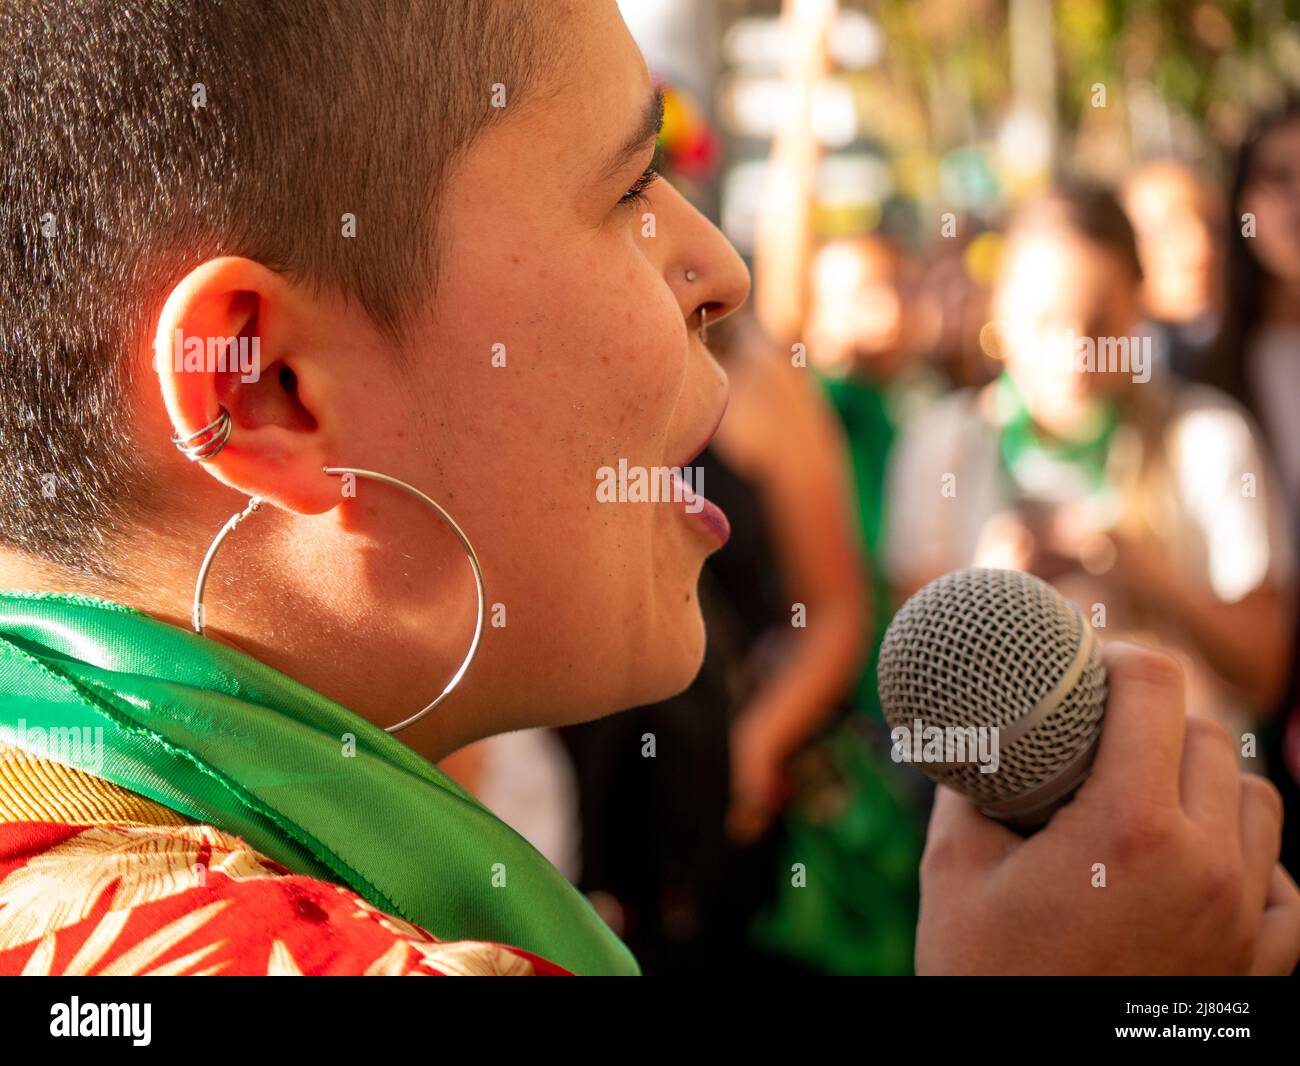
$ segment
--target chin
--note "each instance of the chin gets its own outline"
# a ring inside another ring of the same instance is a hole
[[[637,598],[640,603],[654,605],[626,615],[627,628],[606,633],[607,640],[598,649],[586,642],[564,655],[566,661],[585,666],[580,674],[570,671],[563,675],[566,693],[550,692],[545,706],[560,719],[572,723],[598,719],[618,712],[667,700],[685,691],[699,674],[706,651],[706,628],[699,601],[698,584],[705,560],[702,553],[686,573],[680,561],[674,560],[678,573],[659,580],[657,589]]]
[[[704,625],[697,612],[694,617],[683,621],[676,632],[667,634],[647,634],[641,645],[646,651],[634,663],[612,654],[596,653],[593,659],[589,648],[587,666],[596,673],[569,677],[570,684],[547,692],[544,700],[534,699],[520,709],[523,724],[514,727],[578,725],[634,708],[655,704],[678,695],[690,686],[698,674],[703,661],[705,646]]]
[[[698,608],[693,605],[689,613],[674,620],[672,628],[648,635],[641,645],[647,652],[638,659],[635,670],[628,671],[626,662],[615,674],[623,683],[617,692],[610,695],[589,717],[596,718],[637,707],[652,705],[679,695],[693,683],[703,663],[706,643],[705,628]]]
[[[631,706],[658,702],[678,695],[690,686],[698,675],[703,662],[706,645],[706,636],[704,622],[698,607],[698,602],[693,596],[689,612],[677,619],[671,631],[662,634],[658,646],[663,649],[656,664],[650,664],[646,681],[646,694]]]
[[[703,646],[701,646],[699,653],[681,662],[676,670],[666,671],[658,678],[647,699],[642,699],[639,703],[653,703],[669,699],[681,694],[692,684],[698,675],[703,661]]]

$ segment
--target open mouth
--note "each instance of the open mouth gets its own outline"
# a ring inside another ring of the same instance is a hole
[[[674,468],[672,476],[674,484],[674,500],[679,500],[684,513],[722,546],[730,538],[730,523],[724,511],[705,496],[704,473],[702,468],[691,469],[691,465],[704,452],[715,435],[725,413],[727,405],[725,399],[708,434],[690,456]]]
[[[680,505],[685,514],[718,541],[719,546],[724,545],[730,537],[730,523],[724,511],[702,494],[703,470],[697,470],[693,478],[695,485],[689,485],[675,470],[672,476],[674,483],[674,499],[680,499]]]

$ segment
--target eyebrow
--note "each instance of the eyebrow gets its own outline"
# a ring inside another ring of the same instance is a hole
[[[646,104],[640,123],[637,128],[614,154],[604,173],[606,177],[611,177],[630,165],[651,143],[657,140],[662,130],[665,106],[665,99],[662,87],[656,87]]]

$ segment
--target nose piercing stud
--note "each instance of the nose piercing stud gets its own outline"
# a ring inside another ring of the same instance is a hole
[[[700,326],[698,331],[698,335],[703,343],[707,344],[707,308],[703,306],[699,309],[700,319]],[[685,270],[685,278],[688,283],[693,283],[698,280],[698,273],[692,269]]]

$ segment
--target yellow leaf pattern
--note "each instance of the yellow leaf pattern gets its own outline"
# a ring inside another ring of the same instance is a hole
[[[75,924],[87,918],[105,891],[117,881],[110,911],[128,912],[136,906],[170,897],[200,885],[216,870],[235,881],[278,876],[240,841],[206,825],[173,827],[162,833],[153,828],[90,827],[23,864],[0,883],[0,950],[9,949]],[[212,869],[200,869],[197,862],[204,849],[212,849]]]
[[[53,972],[60,931],[85,921],[102,906],[104,893],[111,893],[106,909],[61,972],[70,975],[215,975],[239,960],[213,958],[230,943],[224,938],[198,945],[180,957],[160,962],[237,900],[222,897],[185,913],[135,942],[123,945],[121,936],[135,909],[207,885],[217,875],[234,882],[279,878],[285,876],[239,839],[206,825],[152,826],[93,825],[30,858],[0,881],[0,953],[31,943],[33,949],[22,965],[23,975],[45,975]],[[381,928],[394,939],[363,971],[367,976],[414,975],[532,975],[532,961],[501,945],[476,941],[438,942],[407,921],[380,911],[345,886],[331,885],[351,905],[350,919]],[[268,950],[266,974],[302,976],[303,968],[284,939],[275,939]],[[199,866],[201,856],[207,859],[208,869]]]

